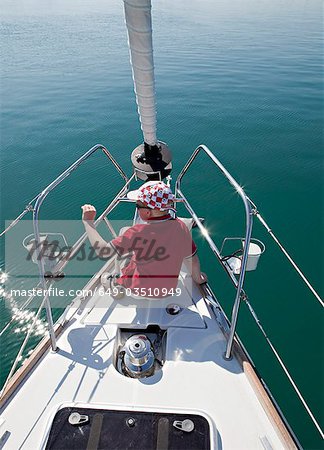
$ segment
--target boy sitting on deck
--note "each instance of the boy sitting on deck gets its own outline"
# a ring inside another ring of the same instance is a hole
[[[151,181],[144,184],[140,189],[128,193],[127,197],[136,201],[136,206],[140,218],[143,223],[138,223],[126,229],[121,230],[122,234],[108,243],[102,238],[94,226],[96,211],[94,206],[87,204],[82,206],[83,213],[82,218],[89,240],[99,256],[108,254],[108,258],[116,254],[117,261],[123,259],[125,264],[120,274],[116,274],[111,287],[118,287],[120,292],[116,297],[120,298],[125,288],[131,289],[134,294],[143,297],[161,298],[173,293],[177,285],[182,263],[184,262],[191,272],[192,278],[196,283],[201,284],[207,281],[206,275],[201,273],[199,260],[196,254],[196,246],[191,237],[190,232],[184,222],[177,218],[172,218],[169,213],[174,201],[174,196],[170,188],[164,182]],[[130,255],[130,259],[126,260],[126,255]]]

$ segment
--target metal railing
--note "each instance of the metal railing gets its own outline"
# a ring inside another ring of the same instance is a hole
[[[23,352],[31,335],[43,308],[45,305],[51,347],[53,351],[57,350],[56,338],[50,302],[48,292],[49,292],[48,283],[45,277],[44,262],[41,254],[39,220],[39,215],[41,207],[47,195],[51,192],[58,186],[85,161],[96,152],[100,149],[104,153],[111,162],[125,182],[124,186],[120,190],[114,198],[95,222],[96,227],[103,219],[112,233],[114,231],[106,216],[111,212],[118,203],[121,196],[126,194],[130,183],[134,177],[134,174],[128,179],[125,173],[109,151],[102,144],[97,144],[85,153],[62,173],[41,192],[33,198],[19,215],[0,235],[0,237],[7,233],[11,229],[29,212],[33,212],[33,223],[35,242],[35,247],[37,254],[37,261],[39,272],[39,284],[36,286],[43,289],[44,296],[33,322],[29,328],[26,336],[13,363],[0,394],[0,399],[4,393],[9,382],[17,367]],[[79,249],[88,236],[84,233],[71,248],[71,253],[69,253],[69,258],[61,260],[56,266],[55,270],[62,270],[71,258]],[[0,336],[5,332],[13,321],[13,318],[1,331]],[[32,301],[33,297],[32,295],[22,306],[26,306]]]
[[[107,156],[126,183],[122,191],[125,189],[129,180],[120,166],[107,149],[102,144],[97,144],[90,149],[62,173],[39,194],[36,200],[33,211],[33,224],[38,267],[41,286],[46,293],[46,285],[44,264],[44,260],[40,256],[41,250],[40,245],[39,214],[41,206],[48,194],[58,186],[85,161],[96,152],[101,149],[106,156]],[[53,321],[50,303],[48,296],[46,296],[45,304],[52,350],[56,351],[57,347]],[[97,223],[103,219],[104,213],[98,218]]]
[[[226,335],[228,339],[226,351],[224,355],[225,359],[230,359],[235,336],[240,344],[240,340],[236,334],[236,329],[238,313],[241,300],[244,300],[252,316],[292,386],[312,421],[319,432],[322,438],[324,438],[324,434],[319,424],[292,377],[275,347],[264,329],[247,296],[243,289],[244,279],[247,264],[248,250],[251,239],[253,221],[251,217],[256,216],[275,242],[312,293],[322,306],[324,305],[322,299],[284,247],[260,214],[256,206],[252,201],[245,193],[243,189],[236,181],[211,151],[204,145],[200,145],[195,150],[181,171],[177,179],[175,194],[180,196],[187,210],[195,221],[203,236],[207,242],[223,268],[229,276],[236,289],[236,294],[231,318],[226,327]],[[201,151],[202,151],[211,159],[221,172],[228,180],[240,196],[245,206],[246,221],[245,242],[239,279],[237,280],[233,272],[227,262],[222,259],[220,251],[199,218],[184,195],[181,190],[181,181],[191,165]],[[226,316],[222,308],[216,301],[211,289],[208,284],[205,287],[206,298],[213,308],[220,309],[227,321]]]
[[[219,261],[226,272],[230,277],[236,289],[236,294],[232,312],[231,325],[225,356],[226,359],[231,358],[231,354],[234,338],[241,299],[245,297],[245,293],[243,287],[246,270],[248,255],[248,251],[251,238],[253,223],[253,217],[251,205],[242,188],[214,155],[205,145],[199,145],[196,149],[186,164],[181,171],[176,182],[176,196],[180,195],[184,202],[185,207],[195,220],[197,225]],[[236,278],[226,262],[222,261],[221,254],[215,243],[210,236],[208,232],[196,214],[181,190],[181,181],[191,165],[202,150],[214,163],[231,184],[242,199],[245,209],[246,224],[245,231],[245,243],[243,251],[240,274],[238,280]]]

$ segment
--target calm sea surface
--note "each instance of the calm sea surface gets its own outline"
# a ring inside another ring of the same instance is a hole
[[[153,0],[153,17],[159,139],[167,142],[174,153],[174,176],[178,172],[196,146],[205,143],[244,187],[265,218],[319,292],[323,292],[322,228],[323,136],[323,49],[322,2],[314,0],[199,0]],[[2,0],[1,127],[1,229],[22,210],[26,203],[84,152],[97,143],[105,144],[127,172],[131,174],[130,153],[142,140],[133,91],[122,5],[122,1],[98,0]],[[246,291],[263,325],[319,421],[323,415],[322,363],[323,355],[320,306],[298,278],[260,225],[256,222],[253,235],[265,242],[268,249],[260,261],[258,270],[247,274]],[[235,193],[229,188],[206,158],[201,157],[189,173],[183,187],[218,245],[225,236],[243,236],[242,208]],[[321,440],[243,303],[239,319],[239,335],[305,449],[321,448]],[[118,176],[99,153],[46,200],[41,215],[42,219],[79,220],[81,203],[92,202],[101,211],[120,187]],[[196,235],[202,264],[220,301],[228,314],[233,304],[234,291],[204,242]],[[17,316],[12,329],[0,338],[2,384],[33,317]],[[11,306],[5,301],[0,302],[1,328],[23,301],[18,299]],[[27,286],[29,282],[13,278],[10,285]],[[62,283],[81,286],[85,281],[67,279]],[[39,323],[38,335],[33,337],[34,344],[44,331]],[[122,218],[122,212],[115,212],[115,218]],[[74,226],[81,233],[79,221]]]

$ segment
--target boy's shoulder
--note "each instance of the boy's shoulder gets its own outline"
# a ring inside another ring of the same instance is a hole
[[[139,233],[156,226],[156,225],[160,226],[161,225],[164,227],[173,228],[179,232],[183,231],[187,233],[191,231],[188,228],[188,227],[184,221],[178,218],[174,218],[176,219],[172,219],[160,221],[155,221],[142,223],[138,223],[134,225],[133,225],[127,229],[126,233],[133,234]]]

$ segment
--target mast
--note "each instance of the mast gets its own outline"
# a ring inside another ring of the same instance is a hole
[[[142,180],[163,179],[170,173],[172,168],[171,159],[171,153],[166,144],[157,139],[156,128],[156,112],[155,89],[154,68],[152,34],[151,0],[124,0],[125,21],[128,35],[128,41],[136,101],[138,108],[138,113],[144,140],[132,153],[131,158],[136,176]]]

